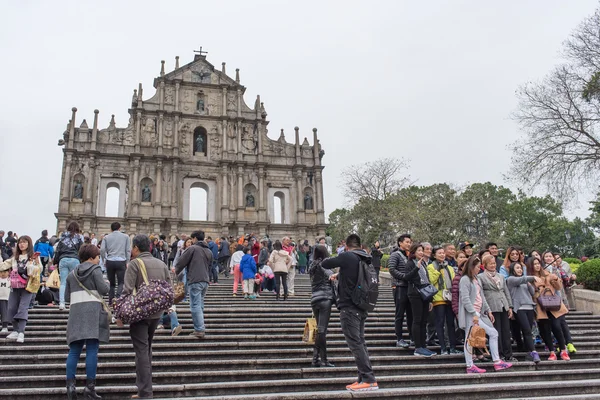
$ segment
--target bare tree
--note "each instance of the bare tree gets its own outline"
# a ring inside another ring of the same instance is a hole
[[[401,175],[407,168],[406,160],[393,158],[384,158],[358,165],[352,165],[344,170],[343,189],[345,195],[351,203],[356,203],[362,199],[366,199],[378,201],[385,200],[391,195],[396,193],[401,189],[411,184],[409,177]]]
[[[556,197],[566,202],[573,198],[573,193],[585,187],[595,185],[600,182],[600,17],[599,11],[584,21],[565,43],[564,53],[567,58],[566,63],[557,67],[545,78],[539,82],[528,83],[516,90],[519,101],[518,109],[512,116],[519,124],[525,136],[512,145],[513,154],[511,172],[509,179],[524,186],[543,186]]]

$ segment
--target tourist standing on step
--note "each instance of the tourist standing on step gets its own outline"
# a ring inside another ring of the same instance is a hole
[[[34,252],[40,252],[40,259],[43,267],[42,274],[44,274],[48,263],[54,256],[54,248],[50,245],[48,237],[48,231],[43,229],[42,235],[36,242],[34,246]]]
[[[553,333],[558,343],[561,359],[566,360],[570,360],[569,353],[574,353],[576,350],[572,342],[569,326],[566,321],[565,316],[569,311],[562,301],[559,311],[545,311],[538,303],[536,316],[539,322],[539,327],[542,338],[550,351],[550,355],[549,360],[556,360],[557,358],[554,352],[554,347],[551,335]],[[563,287],[559,277],[544,270],[540,261],[536,259],[532,259],[530,264],[528,264],[528,276],[534,276],[542,279],[534,283],[536,290],[534,297],[536,300],[540,295],[545,294],[555,295]],[[541,258],[544,259],[544,254]]]
[[[14,256],[0,264],[0,269],[10,271],[11,291],[8,301],[8,319],[12,321],[12,326],[13,330],[6,338],[12,341],[16,339],[18,343],[24,343],[24,333],[28,317],[28,311],[31,300],[35,294],[31,293],[26,290],[29,278],[35,273],[41,271],[41,263],[38,256],[34,254],[32,241],[29,236],[23,235],[18,241],[12,255]]]
[[[219,272],[218,259],[218,246],[212,239],[209,235],[207,238],[207,245],[213,256],[213,259],[210,271],[210,276],[212,284],[218,284],[218,276]]]
[[[242,286],[244,297],[244,299],[254,299],[257,297],[254,293],[254,287],[257,270],[256,264],[254,258],[251,253],[252,251],[251,247],[246,247],[242,250],[244,254],[240,262],[240,272],[242,276],[243,281]]]
[[[408,348],[411,344],[405,341],[402,336],[403,330],[404,315],[406,312],[407,322],[407,326],[411,327],[413,323],[413,318],[411,306],[408,294],[408,283],[405,279],[406,267],[408,260],[408,252],[412,244],[412,240],[410,234],[401,234],[397,240],[398,250],[393,252],[388,260],[389,272],[393,279],[392,283],[393,295],[395,307],[395,332],[397,341],[396,346],[403,348]],[[409,328],[409,336],[412,335]]]
[[[330,276],[333,275],[333,271],[322,268],[321,262],[330,256],[326,246],[316,245],[313,254],[314,259],[308,269],[311,282],[311,288],[312,292],[311,299],[311,305],[314,316],[317,322],[317,334],[314,345],[313,354],[312,367],[334,367],[334,365],[328,362],[327,353],[327,331],[330,319],[332,306],[335,302],[335,296],[334,283],[330,280]]]
[[[219,268],[220,272],[223,272],[225,277],[229,278],[229,261],[231,254],[229,250],[229,243],[224,236],[219,239],[218,246],[218,255],[217,259],[218,259]]]
[[[524,266],[518,262],[510,265],[509,270],[510,275],[506,281],[511,297],[516,321],[519,325],[519,329],[523,334],[525,348],[528,353],[527,358],[535,362],[536,364],[540,362],[540,358],[534,346],[533,336],[532,331],[535,324],[535,314],[534,310],[536,306],[532,296],[536,293],[532,282],[542,283],[540,278],[533,276],[524,276]]]
[[[160,311],[149,318],[130,324],[129,331],[132,340],[135,353],[136,379],[136,385],[139,392],[131,398],[153,398],[152,383],[152,345],[153,337],[163,311]],[[150,252],[150,237],[141,234],[135,236],[132,241],[131,255],[133,259],[129,264],[125,274],[123,295],[128,295],[145,283],[138,259],[144,263],[148,280],[154,280],[169,281],[169,273],[166,264],[160,260],[153,257]]]
[[[480,270],[481,260],[476,256],[472,256],[467,262],[465,273],[461,279],[459,287],[460,298],[458,319],[460,327],[465,330],[466,336],[468,338],[472,325],[478,325],[484,329],[489,339],[489,344],[495,370],[498,371],[507,369],[512,367],[512,364],[501,360],[498,351],[498,333],[493,326],[494,317],[487,303],[482,289],[477,278]],[[468,340],[465,340],[465,348],[464,355],[468,374],[476,373],[481,374],[487,371],[478,367],[473,362],[473,348],[468,344]]]
[[[295,293],[295,281],[296,271],[298,260],[298,255],[297,255],[295,243],[291,242],[287,249],[284,248],[289,254],[291,258],[291,262],[288,269],[287,282],[289,295],[294,297]]]
[[[10,266],[4,264],[4,262],[0,260],[0,320],[2,327],[0,333],[8,333],[8,322],[10,321],[8,317],[8,301],[10,294],[11,289],[10,278]]]
[[[76,399],[76,370],[84,344],[86,348],[86,386],[84,390],[84,400],[102,400],[96,393],[96,375],[98,359],[99,343],[109,343],[109,321],[108,306],[104,303],[103,296],[109,294],[109,285],[105,282],[99,265],[100,251],[96,245],[83,244],[78,252],[81,263],[73,272],[68,275],[65,292],[65,297],[70,303],[67,331],[67,341],[69,349],[66,365],[67,396],[69,400]]]
[[[240,269],[240,263],[244,255],[243,248],[244,247],[240,245],[236,245],[237,250],[233,253],[230,259],[230,272],[233,276],[234,279],[233,284],[233,297],[237,296],[237,290],[239,285],[242,285],[242,275]]]
[[[477,278],[485,296],[486,301],[494,317],[493,324],[499,335],[499,352],[504,361],[511,362],[519,361],[513,357],[512,351],[511,332],[510,320],[513,319],[513,308],[512,299],[504,278],[501,274],[496,271],[496,265],[494,257],[490,255],[483,258],[482,262],[484,267],[484,272],[479,274]]]
[[[408,253],[408,261],[406,268],[405,280],[409,283],[408,288],[408,296],[410,300],[410,305],[412,309],[413,318],[412,325],[408,325],[409,331],[412,331],[412,337],[415,343],[415,348],[414,355],[418,356],[431,357],[437,353],[426,348],[426,327],[429,313],[431,310],[431,300],[423,300],[417,288],[424,287],[430,283],[427,272],[427,262],[424,260],[423,245],[418,243],[412,245]]]
[[[73,221],[67,226],[67,231],[62,234],[57,246],[57,249],[55,253],[53,264],[58,265],[60,277],[59,302],[59,307],[61,310],[65,309],[65,291],[67,278],[70,272],[74,270],[80,263],[78,256],[79,249],[83,243],[83,237],[80,233],[80,228],[78,223]]]
[[[284,300],[287,300],[288,296],[287,276],[289,267],[291,264],[291,257],[287,251],[283,250],[282,243],[277,240],[273,245],[273,251],[269,258],[269,264],[273,271],[275,276],[275,280],[276,300],[280,300],[281,288],[283,285],[284,296]]]
[[[454,314],[451,307],[452,293],[451,295],[452,281],[455,275],[454,269],[447,264],[444,247],[435,247],[433,250],[434,261],[427,266],[429,280],[438,291],[433,298],[433,311],[435,318],[437,336],[441,347],[441,354],[460,354],[463,353],[456,349],[456,340],[454,319]],[[447,332],[450,348],[446,347],[445,332]]]
[[[359,391],[378,390],[378,385],[371,364],[365,339],[365,324],[368,313],[356,307],[352,299],[352,294],[358,282],[359,265],[361,260],[371,264],[371,256],[361,249],[361,241],[359,236],[351,233],[345,241],[346,251],[342,252],[336,257],[327,258],[321,264],[322,268],[329,269],[339,268],[339,273],[331,275],[331,279],[338,279],[338,293],[337,306],[340,311],[340,318],[341,328],[348,346],[353,354],[358,371],[358,380],[345,388],[351,391]]]
[[[131,245],[130,238],[125,234],[119,231],[121,227],[120,222],[113,222],[111,225],[111,233],[104,237],[101,244],[101,257],[104,261],[104,263],[110,285],[109,298],[109,305],[112,305],[113,298],[115,297],[115,288],[117,299],[122,294],[127,263],[130,258],[131,252]]]
[[[205,241],[205,233],[200,230],[191,233],[193,245],[186,250],[181,256],[175,266],[177,275],[187,267],[187,277],[190,299],[190,307],[194,329],[190,335],[198,338],[204,338],[205,334],[204,311],[204,301],[210,281],[210,271],[212,267],[213,256]]]
[[[377,272],[378,276],[379,276],[381,265],[381,260],[383,256],[383,252],[381,250],[379,241],[376,241],[371,249],[372,263]]]

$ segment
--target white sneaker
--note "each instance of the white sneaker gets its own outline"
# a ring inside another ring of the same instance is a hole
[[[9,340],[14,340],[18,338],[18,333],[17,331],[13,331],[5,338]]]
[[[115,317],[113,315],[111,322],[113,323],[111,324],[115,324],[117,321]]]
[[[59,308],[60,310],[64,310],[65,308],[65,303],[60,303]]]
[[[24,341],[24,333],[18,333],[18,337],[16,341],[18,343],[23,343]]]
[[[8,329],[7,328],[3,328],[0,332],[1,333],[7,333],[8,331]]]

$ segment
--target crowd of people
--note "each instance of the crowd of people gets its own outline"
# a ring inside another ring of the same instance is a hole
[[[49,237],[46,230],[34,244],[29,236],[18,236],[11,231],[3,241],[4,232],[0,230],[0,245],[3,261],[0,265],[0,309],[2,328],[8,339],[23,343],[29,310],[36,304],[53,305],[69,309],[67,340],[70,348],[66,363],[68,399],[76,398],[75,371],[82,349],[86,347],[86,399],[100,399],[95,389],[98,346],[109,341],[110,324],[124,325],[110,314],[116,299],[135,293],[148,278],[172,283],[183,282],[185,286],[184,302],[189,302],[193,328],[190,337],[205,338],[204,301],[209,285],[219,285],[219,275],[233,276],[232,295],[254,300],[267,290],[273,292],[275,301],[286,300],[295,293],[295,274],[309,274],[312,288],[311,306],[318,325],[311,367],[335,367],[327,358],[327,332],[333,304],[339,309],[342,331],[358,367],[358,380],[346,388],[352,391],[374,390],[378,387],[369,358],[364,331],[368,312],[357,304],[355,291],[359,284],[361,265],[367,265],[379,274],[383,252],[377,241],[371,249],[363,245],[359,236],[352,234],[334,250],[328,237],[317,238],[312,246],[306,239],[295,243],[289,236],[273,242],[267,235],[259,239],[254,234],[213,239],[200,230],[178,236],[170,243],[161,235],[126,235],[117,221],[111,225],[111,232],[96,239],[95,235],[82,235],[78,223],[72,222],[60,236]],[[565,316],[568,312],[568,291],[577,278],[557,253],[532,251],[527,257],[518,246],[509,247],[503,260],[496,243],[489,243],[476,255],[471,243],[461,242],[458,252],[453,244],[438,246],[413,241],[409,234],[399,236],[388,262],[394,298],[396,346],[402,348],[414,347],[414,356],[431,357],[438,354],[430,349],[439,346],[441,354],[464,354],[467,373],[485,373],[474,362],[487,359],[485,354],[477,354],[467,340],[472,326],[484,328],[488,338],[494,370],[509,369],[516,360],[512,352],[512,342],[535,363],[541,362],[535,345],[545,345],[550,354],[548,360],[557,360],[556,349],[563,360],[569,360],[569,353],[576,352]],[[152,398],[151,346],[155,330],[169,328],[174,337],[182,332],[175,305],[128,326],[135,353],[138,394],[132,398]],[[560,308],[545,310],[537,299],[542,295],[561,296]],[[404,340],[402,329],[406,317],[410,340]]]

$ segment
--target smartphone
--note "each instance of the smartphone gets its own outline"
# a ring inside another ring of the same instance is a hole
[[[32,255],[32,259],[38,258],[39,257],[41,253],[40,252],[36,252]]]

